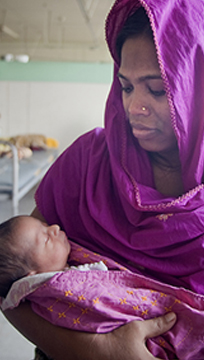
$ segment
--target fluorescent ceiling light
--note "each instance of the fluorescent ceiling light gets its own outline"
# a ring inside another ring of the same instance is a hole
[[[7,54],[1,58],[7,62],[15,61],[14,60],[14,55],[12,54]]]
[[[28,63],[30,59],[29,56],[30,55],[25,54],[21,54],[13,56],[15,55],[12,54],[7,54],[3,56],[2,55],[1,59],[7,62],[13,62],[15,60],[22,63]]]
[[[22,63],[26,63],[29,62],[29,56],[26,54],[20,54],[22,55],[17,55],[15,56],[15,60],[16,60]]]

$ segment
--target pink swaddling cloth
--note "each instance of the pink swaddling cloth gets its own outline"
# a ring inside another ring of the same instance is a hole
[[[173,311],[177,314],[177,321],[174,327],[164,335],[148,340],[147,345],[152,354],[162,359],[199,360],[204,360],[204,296],[195,294],[191,291],[166,285],[143,276],[131,272],[121,267],[113,261],[90,252],[76,245],[72,246],[71,260],[80,263],[90,263],[103,260],[108,267],[108,271],[95,270],[91,271],[79,271],[72,269],[57,273],[31,293],[27,297],[31,302],[32,309],[38,314],[47,320],[56,325],[75,330],[97,333],[104,333],[109,332],[133,320],[141,320],[151,318]]]
[[[172,359],[199,360],[204,359],[204,297],[193,293],[187,290],[166,285],[126,270],[112,260],[100,256],[84,249],[72,243],[72,250],[71,259],[79,263],[84,263],[102,260],[108,266],[109,270],[105,272],[95,270],[84,272],[72,270],[63,273],[57,274],[28,297],[32,302],[32,307],[35,312],[54,324],[71,329],[76,330],[97,333],[105,333],[113,330],[120,326],[133,320],[139,320],[148,319],[172,311],[176,312],[178,319],[173,329],[164,335],[147,341],[147,345],[152,354],[163,359]]]

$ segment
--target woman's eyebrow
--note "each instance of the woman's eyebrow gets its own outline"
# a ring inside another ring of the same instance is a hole
[[[119,78],[121,78],[125,80],[128,80],[126,77],[119,72],[117,74],[118,79]]]
[[[148,75],[142,76],[138,78],[138,82],[142,82],[148,80],[156,80],[154,79],[159,80],[157,79],[161,80],[162,80],[162,78],[160,74],[156,74],[154,75]],[[123,80],[129,81],[129,79],[119,72],[118,72],[117,76],[119,77],[117,78],[125,79]]]

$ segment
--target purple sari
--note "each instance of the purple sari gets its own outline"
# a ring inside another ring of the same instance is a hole
[[[96,129],[82,136],[62,154],[42,181],[36,193],[37,207],[48,223],[59,223],[72,240],[79,244],[119,262],[133,271],[173,285],[185,287],[204,295],[204,195],[203,182],[204,160],[204,102],[202,98],[204,91],[204,44],[203,40],[204,28],[204,2],[200,0],[193,1],[185,0],[180,1],[170,0],[117,0],[107,19],[106,28],[107,41],[114,60],[114,74],[112,86],[107,103],[105,117],[105,129]],[[178,142],[182,171],[184,194],[178,198],[164,196],[156,190],[150,161],[146,151],[140,148],[132,134],[122,106],[120,85],[117,77],[118,61],[115,49],[115,39],[127,16],[141,5],[145,7],[151,21],[161,72],[165,85],[171,111],[171,120]]]
[[[36,193],[37,207],[48,223],[58,223],[66,232],[69,238],[78,244],[118,262],[137,274],[141,275],[148,282],[150,278],[163,283],[166,290],[172,286],[188,289],[200,295],[194,295],[203,303],[204,287],[204,187],[203,183],[204,163],[204,27],[204,0],[117,0],[111,10],[106,23],[106,34],[108,45],[114,61],[113,81],[106,107],[105,129],[96,129],[82,136],[60,156],[42,181]],[[117,76],[119,64],[115,48],[116,37],[127,17],[142,5],[146,9],[153,30],[158,59],[171,113],[171,121],[178,143],[184,194],[178,198],[164,196],[156,190],[150,160],[146,151],[141,148],[133,136],[123,108],[121,96],[121,87]],[[189,333],[189,356],[197,360],[203,358],[203,334],[199,331],[196,337]],[[198,329],[202,330],[202,326],[195,319]],[[181,325],[179,336],[183,337]],[[194,353],[200,347],[201,353]],[[187,359],[181,355],[180,359]]]

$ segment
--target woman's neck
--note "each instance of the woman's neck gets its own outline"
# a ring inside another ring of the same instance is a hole
[[[183,195],[183,187],[181,170],[181,166],[179,158],[179,153],[177,148],[175,150],[163,153],[149,153],[150,160],[152,165],[153,172],[155,185],[156,189],[162,194],[166,196],[170,196],[177,197]]]
[[[156,153],[158,152],[149,152],[149,155],[152,166],[155,165],[163,170],[167,170],[173,172],[171,171],[176,171],[181,168],[181,165],[179,157],[179,152],[178,148],[175,148],[175,149],[168,151],[162,152]]]

